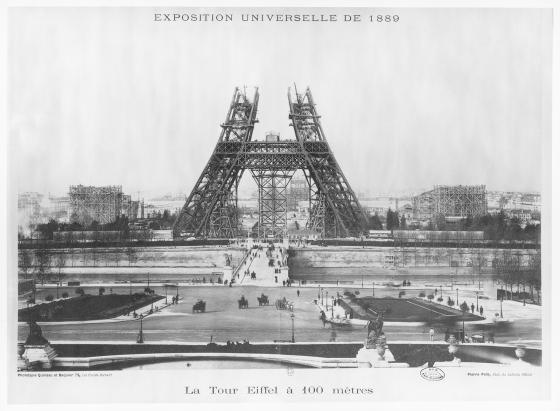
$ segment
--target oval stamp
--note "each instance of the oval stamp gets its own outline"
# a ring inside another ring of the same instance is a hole
[[[434,367],[426,367],[428,368],[424,368],[420,371],[420,375],[425,379],[429,381],[439,381],[445,378],[445,373],[440,368]]]

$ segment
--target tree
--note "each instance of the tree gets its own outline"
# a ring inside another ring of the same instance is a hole
[[[77,288],[75,291],[75,293],[79,295],[79,296],[83,296],[85,294],[85,290],[84,292],[83,288]]]
[[[161,228],[161,226],[159,222],[157,221],[152,221],[148,224],[148,228],[152,230],[160,230]]]
[[[61,281],[64,276],[61,271],[66,266],[67,258],[67,254],[63,251],[61,251],[57,256],[55,260],[55,266],[57,267],[58,271],[57,292],[57,298],[59,298],[58,292],[61,285]]]
[[[68,298],[69,296],[68,292],[63,292],[62,294],[62,298]]]
[[[105,289],[104,287],[100,287],[98,291],[98,293],[100,296],[104,294],[105,293]]]
[[[393,222],[392,226],[397,229],[400,228],[399,225],[399,215],[397,211],[396,210],[393,214],[392,219],[393,217]]]
[[[520,265],[520,259],[513,255],[510,250],[505,250],[501,257],[496,257],[493,262],[494,272],[498,282],[505,286],[506,292],[506,299],[507,297],[507,288],[510,287],[510,298],[513,298],[513,285],[517,282],[520,275],[521,268]]]
[[[53,233],[58,230],[59,226],[58,222],[51,218],[47,224],[39,224],[37,227],[37,231],[41,234],[44,239],[52,240],[53,238]]]
[[[438,230],[445,230],[446,228],[446,223],[445,216],[442,214],[438,214],[435,218],[435,229]]]
[[[133,247],[127,247],[126,251],[127,259],[128,257],[129,266],[137,261],[137,253],[135,248]]]
[[[541,257],[540,253],[533,255],[530,259],[529,263],[528,278],[528,283],[530,287],[531,292],[531,296],[533,299],[533,292],[536,291],[537,293],[537,300],[535,300],[540,304],[541,277]]]
[[[50,294],[46,296],[45,299],[45,300],[50,302],[51,301],[54,299],[53,295],[50,295]]]
[[[66,236],[66,240],[67,244],[71,246],[75,241],[74,237],[74,233],[72,231],[68,231]]]
[[[390,207],[387,212],[386,219],[386,229],[392,231],[394,227],[394,213]]]
[[[464,223],[464,228],[467,230],[471,229],[473,225],[473,218],[470,214],[465,218]]]
[[[465,302],[461,303],[460,308],[463,313],[465,313],[469,311],[469,308],[468,304],[464,301]]]
[[[404,230],[407,228],[407,223],[405,215],[404,214],[401,216],[400,223],[400,228]]]
[[[368,225],[370,230],[381,230],[383,229],[383,225],[377,213],[373,214],[375,215],[369,217]]]
[[[433,294],[429,294],[427,297],[429,301],[430,299],[430,301],[434,299],[434,295]]]
[[[51,272],[50,273],[51,268],[52,256],[50,251],[46,247],[42,247],[36,250],[36,259],[37,263],[36,267],[37,275],[42,285],[50,278]]]
[[[98,249],[96,244],[94,244],[94,245],[90,250],[90,254],[92,262],[94,267],[97,266],[97,263],[99,259],[99,255],[100,253]]]
[[[32,266],[32,257],[30,253],[26,250],[21,250],[19,253],[18,263],[19,269],[23,272],[25,280],[26,279],[27,279],[28,272],[31,270]]]
[[[170,213],[168,209],[165,209],[162,216],[162,219],[166,221],[169,219],[170,215]]]
[[[114,254],[113,252],[113,259],[117,267],[119,266],[120,257],[120,253],[119,252],[115,252]]]
[[[94,231],[98,231],[102,228],[101,227],[98,221],[94,220],[93,220],[90,225],[89,228],[90,230]]]

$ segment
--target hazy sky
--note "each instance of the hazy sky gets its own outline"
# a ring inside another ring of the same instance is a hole
[[[242,10],[203,10],[235,14],[233,23],[154,22],[154,12],[202,12],[194,9],[48,9],[11,10],[9,33],[9,103],[11,166],[19,191],[66,193],[70,184],[122,184],[125,191],[146,193],[189,192],[214,148],[235,86],[260,87],[259,121],[253,137],[261,140],[269,129],[279,131],[283,137],[294,137],[288,121],[287,88],[295,82],[301,90],[310,85],[329,143],[354,190],[381,192],[429,188],[436,184],[485,184],[491,189],[518,190],[541,190],[542,141],[549,138],[550,93],[551,13],[537,10],[395,9],[383,13],[400,15],[399,23],[241,23]],[[316,9],[314,13],[368,15],[372,10]],[[303,9],[252,10],[248,12],[310,13]]]

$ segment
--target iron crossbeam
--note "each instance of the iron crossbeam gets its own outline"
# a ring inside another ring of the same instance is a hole
[[[259,235],[270,235],[277,237],[285,234],[286,226],[287,195],[286,186],[296,170],[303,170],[311,192],[310,217],[307,226],[325,236],[357,236],[367,229],[367,219],[355,195],[327,143],[309,88],[304,94],[295,93],[295,100],[288,91],[291,121],[296,140],[251,141],[256,117],[259,96],[257,90],[252,102],[236,88],[217,144],[211,157],[188,198],[173,227],[174,236],[235,236],[237,229],[237,216],[236,193],[239,180],[245,170],[250,170],[259,188]]]

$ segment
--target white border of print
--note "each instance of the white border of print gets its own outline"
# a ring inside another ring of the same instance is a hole
[[[537,388],[530,383],[519,386],[514,383],[505,390],[490,386],[479,391],[474,389],[475,384],[468,384],[475,402],[450,402],[463,384],[453,383],[452,372],[440,383],[419,384],[418,370],[414,370],[414,376],[408,376],[408,370],[399,370],[393,379],[389,369],[372,382],[380,394],[374,399],[376,407],[384,409],[434,409],[433,400],[447,399],[435,406],[441,409],[484,409],[488,408],[525,409],[532,406],[538,409],[554,409],[560,405],[557,390],[552,392],[552,401],[528,403],[507,401],[509,395],[517,390],[543,389],[549,392],[551,387],[558,386],[558,355],[551,356],[552,342],[558,341],[558,326],[550,320],[557,313],[559,304],[549,298],[557,288],[546,274],[543,278],[544,300],[551,302],[543,312],[543,357],[542,378],[535,378],[539,383]],[[9,395],[40,399],[42,409],[70,409],[69,405],[52,405],[61,399],[51,389],[57,387],[66,391],[70,398],[75,390],[81,390],[73,401],[85,403],[79,407],[98,407],[93,404],[85,405],[100,399],[112,402],[147,402],[143,404],[128,405],[136,409],[154,406],[153,402],[187,402],[182,395],[176,397],[178,388],[188,385],[190,377],[186,374],[152,372],[148,374],[116,373],[111,378],[76,378],[59,385],[50,380],[41,381],[42,390],[37,386],[27,391],[19,390],[8,376],[13,374],[15,346],[6,342],[13,341],[13,321],[9,321],[5,304],[1,312],[2,361],[0,401],[7,401]],[[0,74],[2,78],[0,117],[3,135],[0,141],[2,155],[0,171],[2,179],[2,195],[0,220],[7,223],[0,238],[0,261],[4,262],[1,275],[4,292],[10,289],[7,282],[15,267],[15,222],[7,219],[7,213],[14,205],[15,191],[8,179],[7,164],[8,142],[5,135],[7,126],[6,109],[6,7],[23,6],[78,6],[82,7],[97,6],[115,7],[126,6],[200,6],[203,2],[183,1],[170,1],[160,2],[143,0],[113,1],[109,0],[13,1],[6,1],[0,10],[1,42],[1,57]],[[543,250],[543,273],[552,273],[551,251],[560,249],[557,239],[551,233],[559,231],[558,219],[551,219],[552,205],[558,203],[558,164],[551,164],[551,158],[560,159],[558,133],[559,129],[558,112],[559,29],[557,23],[553,29],[554,34],[553,61],[552,141],[543,143]],[[350,1],[344,7],[510,7],[553,8],[556,15],[560,9],[551,1],[421,1]],[[337,370],[335,374],[321,373],[320,377],[312,371],[298,370],[292,378],[283,371],[270,370],[264,371],[257,370],[245,373],[244,377],[259,383],[269,380],[280,385],[283,380],[311,383],[317,377],[327,384],[329,375],[336,376],[337,380],[351,383],[352,377],[344,370]],[[306,1],[268,2],[244,1],[233,4],[225,1],[206,1],[204,7],[218,6],[306,6],[337,7],[341,2],[329,1]],[[198,371],[195,377],[201,386],[205,381],[216,382],[216,371]],[[410,384],[416,398],[416,402],[396,402],[393,398],[404,398],[403,388]],[[292,407],[292,403],[283,405],[268,399],[266,404],[259,403],[251,406],[269,409]],[[300,404],[307,409],[324,409],[330,405],[324,402],[307,401]],[[371,378],[371,372],[359,372],[354,374],[359,384]],[[214,409],[220,404],[192,404],[196,407]],[[222,371],[219,378],[225,382],[235,376]],[[371,403],[354,403],[352,407],[372,407]],[[552,381],[544,377],[547,370],[552,370]],[[245,410],[248,404],[228,404]],[[333,402],[332,406],[341,407],[341,403]],[[37,405],[30,405],[29,409],[36,409]],[[231,401],[238,401],[242,398],[235,398]]]

